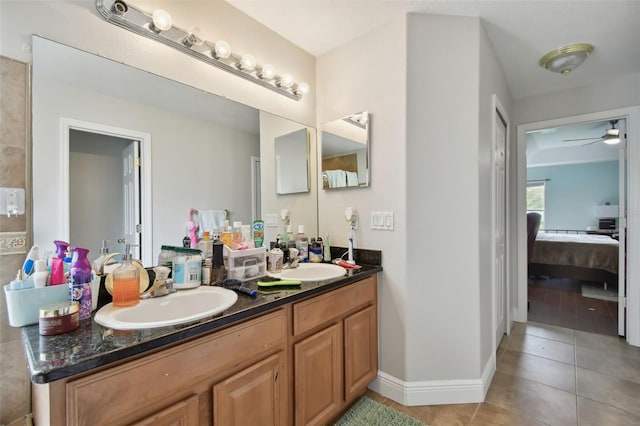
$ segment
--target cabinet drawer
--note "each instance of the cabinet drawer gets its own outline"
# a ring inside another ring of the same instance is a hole
[[[374,277],[369,277],[359,282],[330,292],[293,305],[293,329],[294,335],[298,335],[339,318],[348,313],[375,302],[376,294],[376,285]]]
[[[67,423],[77,425],[116,423],[136,420],[160,403],[167,405],[172,398],[180,398],[181,392],[189,394],[194,385],[222,372],[231,372],[243,362],[256,357],[277,347],[284,347],[286,335],[286,316],[282,310],[249,321],[245,323],[167,350],[68,383],[66,387],[67,401]]]

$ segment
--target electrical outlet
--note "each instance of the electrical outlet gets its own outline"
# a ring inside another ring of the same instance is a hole
[[[265,220],[264,218],[265,223],[265,227],[273,228],[277,228],[278,226],[278,215],[275,213],[271,213],[269,214],[265,214]]]

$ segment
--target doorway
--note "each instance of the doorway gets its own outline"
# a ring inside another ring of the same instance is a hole
[[[621,194],[621,213],[619,220],[622,238],[621,246],[627,248],[626,253],[622,250],[619,255],[621,284],[619,284],[621,313],[619,323],[629,344],[640,345],[640,310],[635,296],[640,289],[640,277],[634,264],[640,254],[638,245],[632,241],[637,238],[640,222],[632,208],[629,215],[625,217],[624,201],[632,206],[640,200],[635,180],[638,176],[637,168],[640,163],[640,154],[637,144],[639,131],[640,109],[635,107],[589,114],[522,125],[518,126],[517,157],[517,228],[518,259],[517,264],[517,305],[515,311],[515,320],[527,322],[527,260],[526,201],[525,197],[526,181],[526,136],[528,132],[563,126],[568,124],[583,123],[624,118],[627,124],[627,152],[626,161],[622,160],[623,170],[620,176],[624,174],[629,185],[625,194]]]
[[[541,218],[538,232],[529,236],[528,253],[528,319],[535,321],[583,331],[612,335],[624,335],[624,327],[618,327],[618,300],[618,287],[624,293],[624,273],[619,275],[619,260],[625,260],[624,239],[624,227],[619,229],[619,216],[624,217],[625,207],[625,143],[624,138],[618,138],[616,143],[605,143],[601,135],[626,134],[626,120],[622,119],[586,122],[532,131],[527,134],[527,216],[536,215]]]
[[[493,107],[492,166],[492,234],[493,238],[492,251],[493,267],[492,272],[494,308],[494,329],[495,333],[494,348],[499,345],[504,334],[509,334],[511,319],[508,307],[509,291],[507,284],[508,246],[506,219],[508,215],[507,203],[508,185],[506,174],[508,159],[508,146],[509,122],[505,110],[494,94],[492,99]]]
[[[105,241],[110,252],[123,252],[120,241],[124,240],[133,245],[139,245],[138,235],[128,233],[132,219],[136,224],[140,222],[140,213],[139,202],[131,203],[132,198],[139,198],[139,187],[136,191],[135,184],[131,185],[132,190],[130,197],[129,185],[125,180],[124,165],[129,162],[127,150],[136,150],[137,141],[71,129],[69,141],[69,178],[70,230],[69,240],[73,244],[89,249],[92,257],[96,257],[100,254],[101,241]],[[133,258],[138,258],[139,251],[132,251]]]
[[[150,158],[150,134],[70,119],[61,119],[62,132],[64,185],[62,189],[62,205],[68,219],[65,236],[73,244],[88,248],[94,259],[100,254],[101,240],[107,240],[110,252],[124,253],[124,239],[127,243],[138,245],[132,252],[133,257],[141,259],[144,265],[152,265],[151,178],[150,162],[143,160]]]

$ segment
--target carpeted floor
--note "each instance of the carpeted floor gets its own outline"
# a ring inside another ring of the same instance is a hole
[[[335,424],[335,426],[426,426],[424,423],[390,407],[376,401],[366,396],[362,396]]]

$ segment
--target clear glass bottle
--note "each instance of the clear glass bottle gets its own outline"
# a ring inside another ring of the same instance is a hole
[[[130,244],[126,244],[125,252],[123,256],[123,263],[113,271],[113,288],[112,292],[113,298],[113,306],[120,307],[128,307],[137,305],[139,303],[140,287],[140,271],[131,261],[131,257]]]

